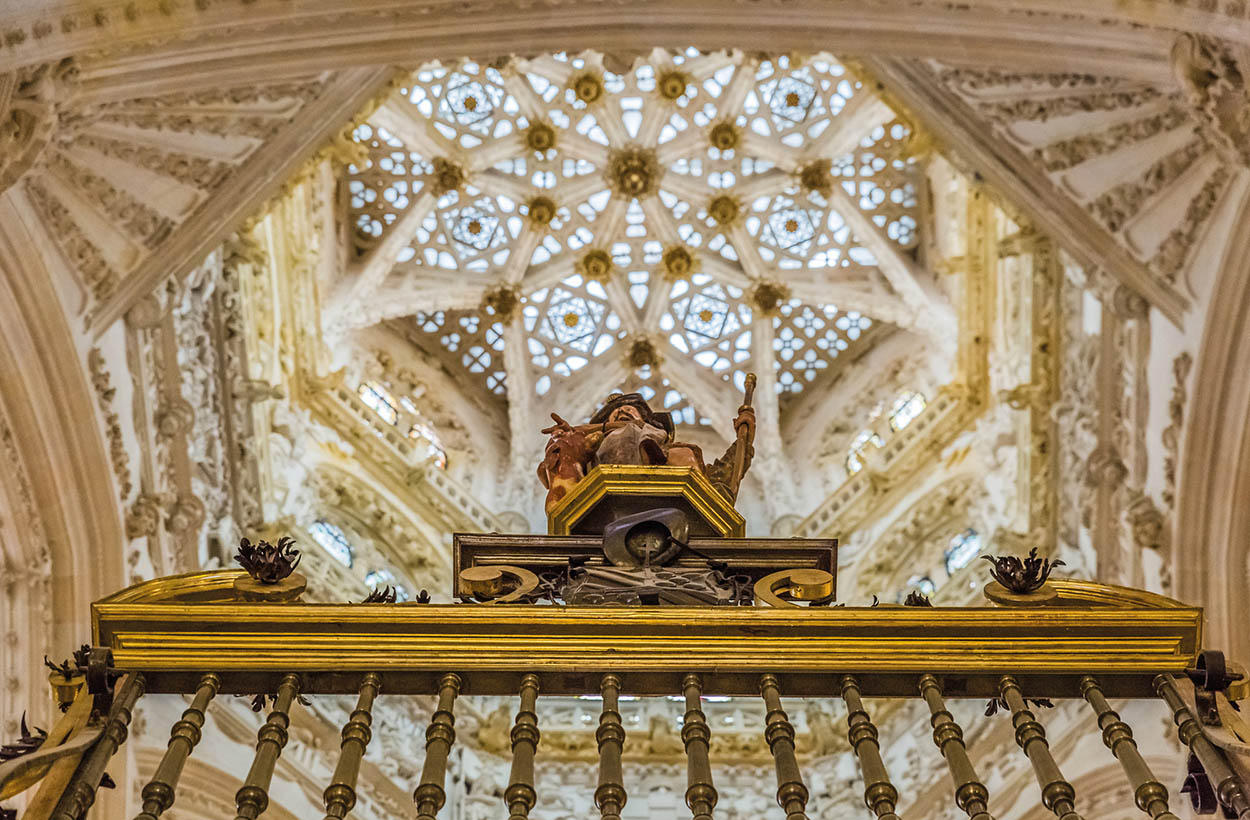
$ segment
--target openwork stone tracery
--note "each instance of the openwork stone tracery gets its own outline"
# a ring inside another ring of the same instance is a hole
[[[424,346],[495,394],[522,389],[569,392],[568,379],[594,361],[618,368],[610,356],[628,339],[654,335],[649,371],[631,365],[616,371],[628,387],[640,387],[658,371],[672,386],[665,407],[694,404],[687,421],[701,419],[718,384],[741,382],[745,371],[774,359],[776,392],[795,395],[818,378],[877,321],[910,323],[918,307],[879,268],[914,269],[922,178],[905,148],[910,131],[835,60],[824,55],[804,61],[691,51],[683,53],[656,52],[618,73],[605,68],[601,55],[543,57],[489,65],[467,62],[417,71],[406,86],[355,134],[370,154],[347,178],[358,263],[335,314],[341,327],[409,313]],[[522,326],[508,331],[516,304]],[[745,298],[746,291],[769,294],[764,301]],[[527,372],[511,373],[510,360]]]

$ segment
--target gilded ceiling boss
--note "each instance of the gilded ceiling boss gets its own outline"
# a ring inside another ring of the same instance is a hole
[[[756,420],[751,402],[756,380],[754,373],[746,376],[744,400],[734,420],[735,440],[722,456],[709,465],[705,464],[701,448],[691,443],[677,441],[671,413],[653,411],[640,393],[612,393],[587,424],[573,426],[555,413],[550,414],[555,424],[541,431],[551,437],[537,471],[543,486],[549,490],[545,507],[548,514],[596,464],[685,466],[700,471],[731,500],[736,499],[739,485],[752,460]]]

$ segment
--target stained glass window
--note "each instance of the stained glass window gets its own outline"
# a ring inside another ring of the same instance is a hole
[[[890,428],[896,432],[908,426],[926,408],[926,398],[918,392],[908,392],[899,396],[892,406],[889,417]]]
[[[981,550],[981,537],[976,530],[969,528],[951,539],[945,554],[945,565],[948,574],[952,574],[965,567],[975,559]]]
[[[396,424],[398,420],[398,402],[386,387],[375,381],[369,381],[361,384],[358,389],[358,394],[364,403],[370,407],[381,418],[389,424]]]
[[[408,434],[410,438],[425,445],[428,456],[432,458],[435,465],[440,469],[445,469],[447,464],[447,455],[441,444],[437,432],[428,424],[419,420],[413,423]]]
[[[380,568],[371,571],[365,575],[364,581],[373,591],[383,587],[392,587],[395,591],[397,601],[406,601],[411,597],[405,587],[398,583],[392,571],[385,568]]]
[[[846,462],[847,473],[854,474],[863,469],[863,458],[866,451],[870,448],[881,448],[884,443],[881,437],[871,430],[864,430],[851,442]]]
[[[906,583],[906,587],[900,594],[900,600],[906,597],[907,593],[914,590],[927,597],[931,597],[936,592],[936,586],[933,580],[929,576],[916,574],[910,577]]]
[[[345,533],[338,527],[324,520],[317,520],[309,527],[309,531],[315,541],[340,563],[344,566],[349,568],[353,565],[354,550]]]

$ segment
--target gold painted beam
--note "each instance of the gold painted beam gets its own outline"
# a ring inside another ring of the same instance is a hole
[[[498,673],[534,672],[543,678],[543,691],[555,694],[589,691],[584,676],[611,671],[625,676],[626,691],[643,694],[672,692],[686,673],[703,673],[709,694],[754,694],[759,673],[784,673],[786,690],[798,696],[833,693],[832,674],[860,674],[865,696],[914,695],[915,677],[926,672],[948,676],[948,697],[981,697],[997,692],[997,676],[1014,674],[1029,696],[1081,697],[1078,681],[1085,674],[1099,675],[1110,697],[1150,695],[1153,675],[1191,667],[1201,645],[1201,610],[1176,606],[997,608],[759,608],[531,607],[527,606],[192,603],[111,603],[107,600],[94,605],[95,643],[112,649],[117,668],[146,673],[150,692],[193,691],[198,669],[212,668],[222,676],[223,692],[260,691],[289,672],[305,673],[305,692],[354,693],[363,671],[406,672],[386,684],[393,693],[433,692],[436,674],[452,668],[464,675],[466,693],[510,693],[515,682]],[[1033,690],[1045,680],[1047,692]]]

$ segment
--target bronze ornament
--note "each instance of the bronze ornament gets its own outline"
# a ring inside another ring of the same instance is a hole
[[[293,538],[285,536],[280,538],[276,546],[267,541],[261,540],[254,544],[247,538],[242,539],[234,560],[244,568],[252,579],[262,584],[274,585],[291,575],[300,562],[301,556],[300,551],[294,548],[295,542]]]
[[[1011,592],[1022,594],[1032,593],[1040,589],[1054,569],[1065,564],[1060,560],[1053,561],[1037,557],[1037,549],[1035,546],[1023,560],[1016,556],[981,556],[985,560],[990,561],[995,567],[990,573],[999,583]]]

